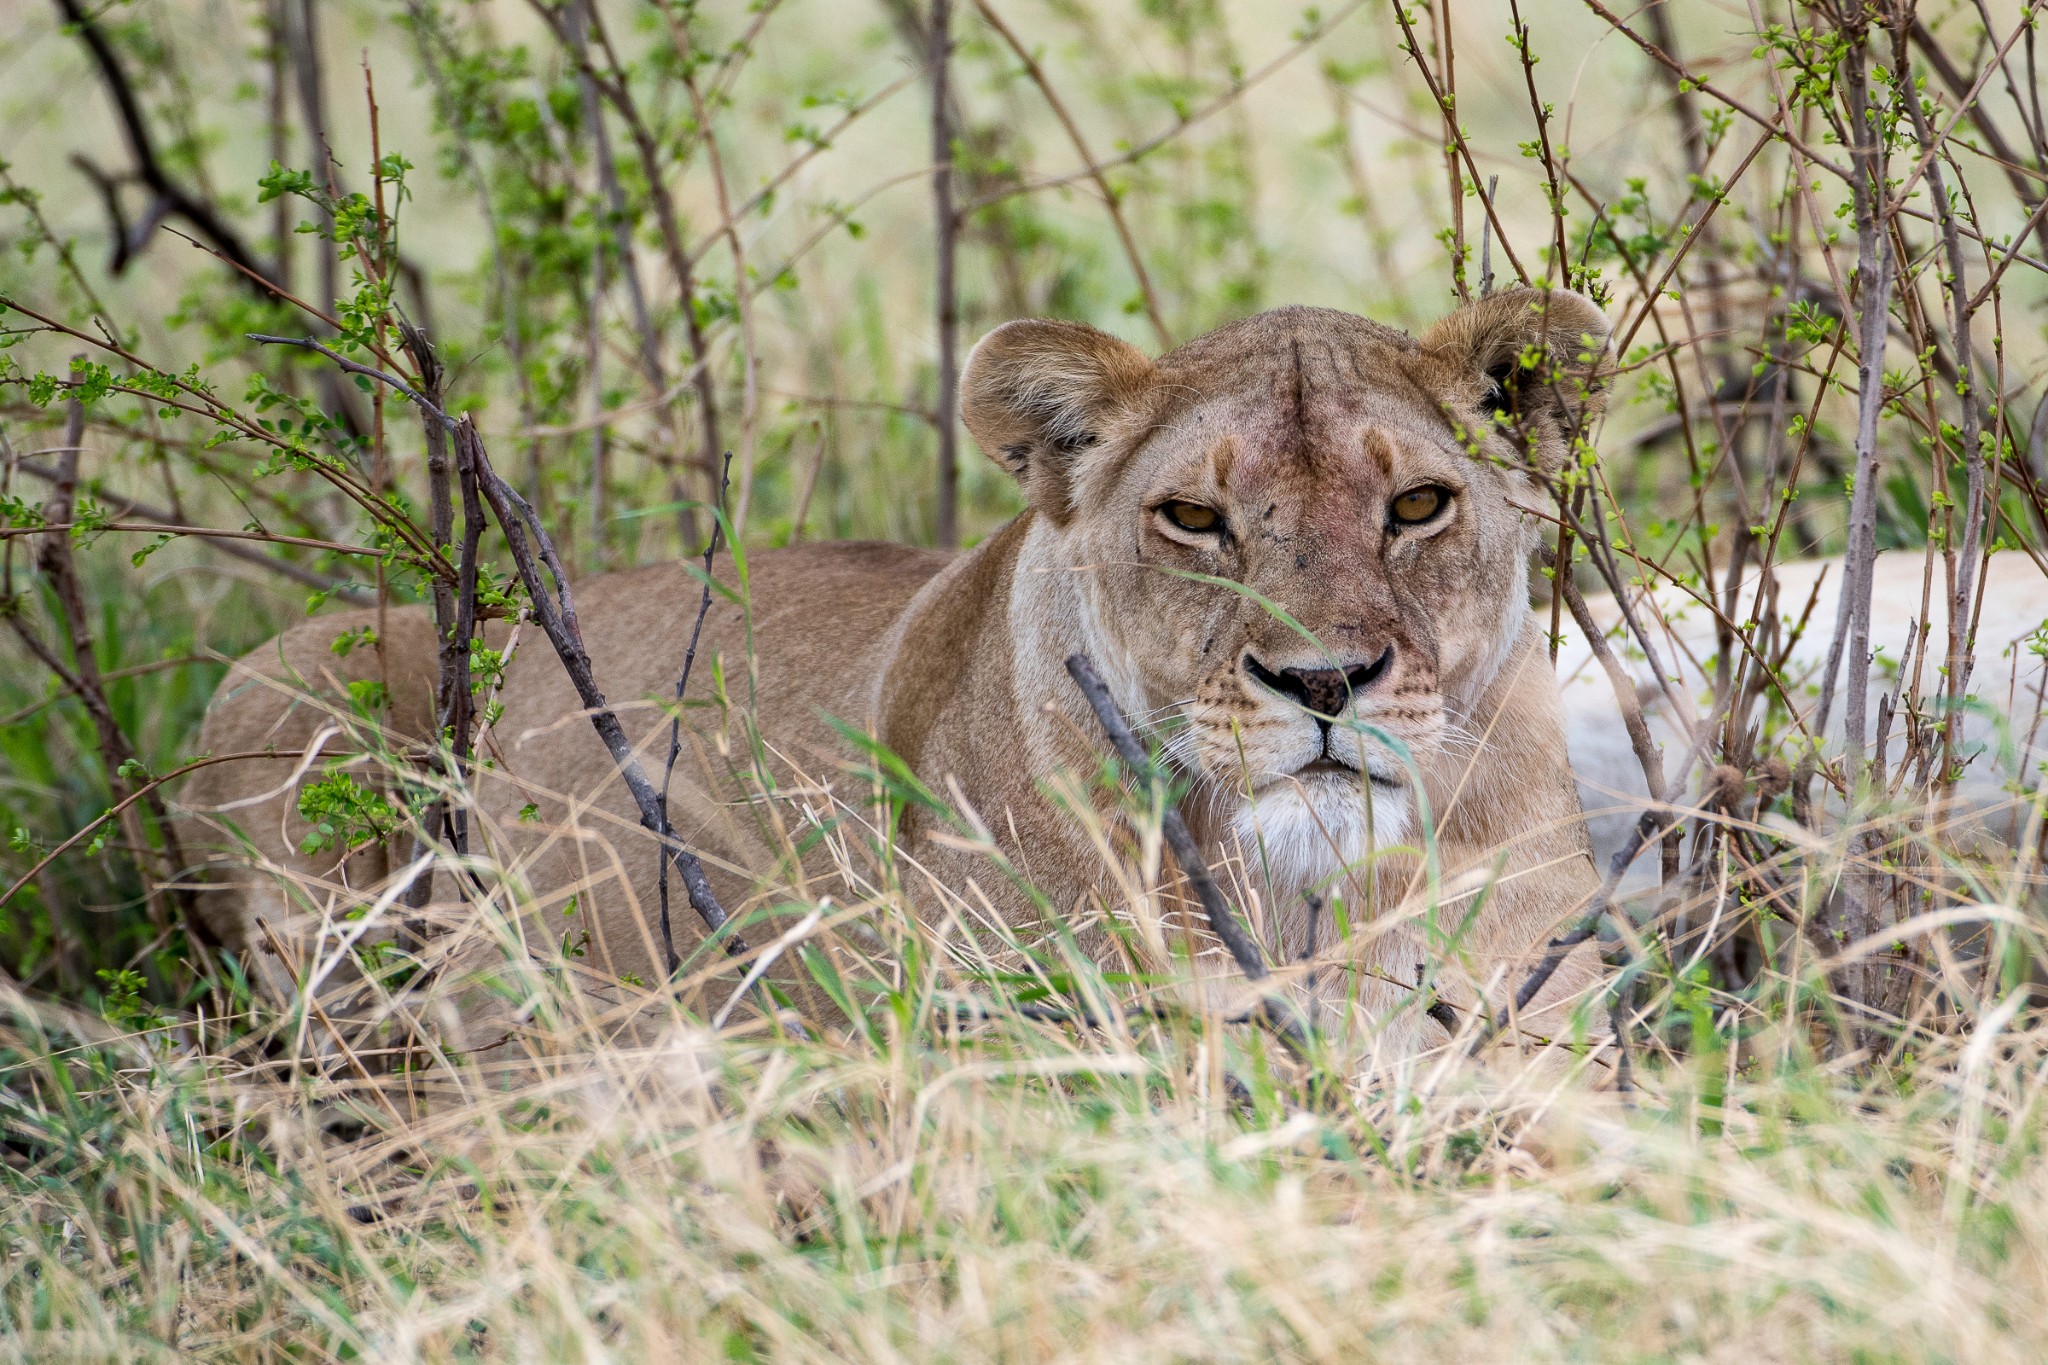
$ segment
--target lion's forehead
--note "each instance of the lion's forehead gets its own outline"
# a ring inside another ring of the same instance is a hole
[[[1381,498],[1394,485],[1457,471],[1457,482],[1472,477],[1472,466],[1439,408],[1422,406],[1384,388],[1317,391],[1300,396],[1241,388],[1204,396],[1164,428],[1159,472],[1173,479],[1201,470],[1219,491],[1234,498],[1298,498],[1315,501]]]
[[[1295,329],[1277,334],[1259,332],[1221,353],[1205,355],[1199,365],[1165,367],[1161,389],[1175,396],[1175,411],[1164,424],[1167,450],[1181,460],[1204,460],[1215,466],[1219,482],[1238,489],[1320,475],[1346,485],[1381,485],[1414,458],[1437,459],[1457,445],[1444,397],[1430,392],[1431,375],[1412,349],[1371,333],[1320,335]]]

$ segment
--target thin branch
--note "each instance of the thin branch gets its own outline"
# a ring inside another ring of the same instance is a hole
[[[314,339],[249,333],[247,339],[263,344],[283,345],[312,350],[324,356],[349,373],[360,375],[398,390],[445,428],[452,429],[455,423],[438,405],[400,377],[349,359]]]
[[[1629,27],[1623,19],[1596,0],[1584,0],[1585,4],[1614,30],[1620,33],[1654,60],[1691,85],[1761,127],[1766,128],[1795,148],[1814,165],[1845,181],[1853,178],[1850,171],[1823,155],[1795,134],[1776,117],[1768,117],[1683,65]]]
[[[932,181],[935,222],[935,298],[938,362],[935,427],[937,431],[935,537],[938,544],[947,548],[958,544],[957,366],[959,305],[956,270],[960,217],[954,206],[954,136],[950,121],[949,86],[952,47],[951,0],[932,0],[927,60],[931,90]]]
[[[1660,804],[1667,800],[1662,759],[1646,721],[1634,681],[1616,658],[1600,625],[1593,616],[1567,565],[1561,563],[1556,580],[1559,595],[1571,611],[1573,618],[1593,655],[1609,679],[1629,740],[1641,767],[1651,799]]]
[[[65,23],[87,47],[111,100],[136,164],[136,175],[171,212],[184,218],[222,254],[251,276],[265,275],[243,239],[207,202],[174,181],[163,167],[133,87],[106,34],[78,0],[54,0]]]
[[[960,209],[964,216],[1017,196],[1066,185],[1118,167],[1134,164],[1175,140],[1193,128],[1236,104],[1249,92],[1315,46],[1334,29],[1365,6],[1368,0],[1349,0],[1326,17],[1307,26],[1302,38],[1264,65],[1233,83],[1231,87],[1153,136],[1110,158],[1065,174],[1014,183],[974,199]]]
[[[1232,910],[1176,804],[1164,803],[1161,818],[1161,832],[1183,874],[1193,887],[1211,930],[1223,944],[1246,979],[1255,984],[1271,975],[1257,946]],[[1085,652],[1068,656],[1064,664],[1120,759],[1135,776],[1154,781],[1155,767]],[[1261,1010],[1298,1054],[1306,1043],[1306,1028],[1298,1009],[1285,998],[1267,992]]]
[[[190,655],[181,657],[157,660],[107,671],[100,676],[103,683],[183,667],[207,665],[216,662],[215,656],[207,655]],[[0,716],[0,731],[28,719],[77,693],[76,679],[60,679],[60,690],[5,716]]]
[[[382,549],[260,531],[240,531],[196,526],[179,522],[63,522],[43,522],[33,527],[0,527],[0,539],[33,536],[59,532],[93,534],[104,531],[186,536],[211,540],[250,541],[314,549],[329,553],[379,559],[388,552]],[[262,556],[266,565],[277,562]]]
[[[703,554],[703,581],[698,609],[675,688],[668,749],[658,800],[661,826],[672,829],[669,817],[669,797],[674,771],[681,749],[680,720],[688,682],[692,673],[702,629],[712,603],[714,561],[724,527],[723,518],[714,514],[712,534]],[[665,954],[667,975],[672,979],[680,969],[680,960],[674,946],[670,913],[669,880],[670,857],[664,850],[658,865],[658,894],[661,938]],[[720,498],[721,508],[729,477],[731,454],[727,452],[721,473]]]
[[[1475,189],[1482,180],[1468,142],[1457,119],[1454,95],[1441,87],[1424,59],[1420,42],[1403,6],[1395,4],[1394,13],[1405,40],[1404,52],[1414,61],[1443,120],[1445,136],[1450,150],[1455,153],[1452,168],[1452,206],[1454,217],[1453,270],[1461,295],[1465,295],[1462,224],[1463,174],[1457,171],[1455,161],[1462,161]],[[1483,202],[1487,218],[1511,267],[1522,283],[1534,282],[1516,255],[1490,199]]]
[[[269,533],[231,532],[199,526],[179,519],[170,512],[120,494],[93,487],[94,497],[117,504],[121,511],[139,516],[143,521],[96,526],[89,529],[148,531],[200,538],[221,553],[274,572],[288,579],[358,604],[367,604],[372,597],[351,583],[297,563],[266,554],[237,542],[251,540],[278,543],[280,538]],[[45,481],[55,481],[56,472],[24,458],[16,463],[21,470]],[[327,549],[330,543],[284,537],[285,542]],[[343,547],[352,553],[356,547]]]
[[[59,857],[85,839],[109,820],[116,819],[136,803],[152,795],[163,785],[199,769],[227,762],[276,758],[275,750],[266,749],[203,757],[152,778],[50,851],[0,895],[0,907],[5,907],[21,889],[45,870]],[[210,931],[201,929],[202,941],[213,942]]]
[[[605,124],[597,79],[588,51],[588,30],[596,18],[593,0],[576,0],[567,8],[561,32],[578,66],[579,90],[609,224],[639,343],[639,358],[651,392],[660,393],[667,387],[660,355],[660,336],[653,327],[640,275],[632,231],[632,216],[617,170],[609,135]]]
[[[676,838],[663,813],[659,796],[643,770],[623,727],[596,682],[578,620],[568,576],[538,517],[519,494],[496,473],[472,423],[465,417],[460,424],[467,432],[481,490],[496,517],[539,624],[550,640],[593,726],[609,752],[639,812],[642,825],[669,851],[694,909],[714,936],[720,935],[730,920],[709,883],[700,859]],[[721,942],[727,954],[740,955],[749,950],[737,933],[723,933]],[[551,593],[541,573],[544,566],[555,586]]]
[[[1174,343],[1153,284],[1122,207],[1123,197],[1109,182],[1077,123],[1038,62],[987,0],[973,0],[979,13],[1023,65],[1026,73],[1064,129],[1102,199],[1138,285],[1147,316],[1161,349],[1171,350]]]

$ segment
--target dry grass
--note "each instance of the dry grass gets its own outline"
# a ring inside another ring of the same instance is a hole
[[[1981,1032],[1878,1088],[1792,1057],[1703,1055],[1663,1069],[1633,1107],[1574,1088],[1508,1083],[1477,1099],[1458,1070],[1309,1104],[1240,1028],[1196,1021],[1116,1039],[1006,1021],[956,1031],[920,1014],[914,982],[877,1033],[806,1045],[679,1019],[646,1047],[622,1047],[568,1026],[542,1034],[532,1074],[501,1090],[479,1071],[381,1087],[384,1101],[339,1078],[281,1077],[139,1037],[87,1042],[44,1009],[11,1005],[6,1350],[31,1359],[1059,1359],[1277,1358],[2033,1360],[2042,1332],[2045,1167],[2039,1148],[2039,1031]],[[365,1125],[352,1141],[333,1135],[345,1114]]]
[[[1480,1064],[1457,1047],[1389,1063],[1367,1030],[1335,1033],[1310,1067],[1254,1026],[1172,1008],[1098,1028],[1024,1018],[1037,984],[996,974],[961,915],[921,922],[886,890],[801,923],[811,942],[837,938],[837,969],[806,961],[856,1012],[794,1038],[748,1002],[711,1027],[718,991],[607,1009],[573,986],[576,960],[521,934],[516,869],[472,864],[495,897],[475,906],[506,946],[488,987],[523,1022],[506,1045],[396,1068],[374,1048],[412,1037],[392,1021],[478,1008],[474,979],[420,984],[406,960],[386,959],[382,985],[238,1018],[154,1018],[132,1001],[124,1029],[10,992],[5,999],[7,1266],[0,1278],[10,1351],[32,1359],[1369,1359],[2030,1360],[2048,1324],[2040,1229],[2048,1226],[2048,1168],[2038,1134],[2048,1029],[2023,1011],[2025,982],[1958,968],[1942,1001],[1958,1018],[1922,1021],[1881,1069],[1828,1059],[1827,975],[1762,981],[1746,1000],[1684,977],[1647,993],[1633,1094],[1614,1093],[1603,1051],[1565,1064],[1503,1048]],[[1124,919],[1158,914],[1144,849],[1103,831],[1102,847],[1141,856],[1104,879],[1133,889]],[[1085,999],[1130,998],[1129,978],[1099,976],[1053,949],[1038,959]],[[323,957],[379,897],[375,888],[334,903]],[[1134,932],[1131,965],[1150,968],[1155,1003],[1176,995]],[[849,853],[839,881],[874,883]]]

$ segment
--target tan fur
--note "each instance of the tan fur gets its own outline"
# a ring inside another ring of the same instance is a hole
[[[1048,794],[1097,767],[1105,746],[1062,661],[1087,651],[1126,710],[1161,740],[1192,788],[1185,809],[1279,962],[1300,957],[1308,930],[1303,891],[1345,891],[1354,917],[1378,909],[1350,957],[1365,970],[1355,1005],[1404,1051],[1440,1034],[1409,987],[1427,962],[1442,970],[1442,996],[1463,1007],[1579,910],[1594,882],[1563,744],[1558,696],[1527,598],[1527,563],[1542,523],[1515,510],[1540,499],[1527,465],[1559,467],[1569,431],[1597,405],[1606,324],[1583,298],[1510,290],[1461,310],[1420,339],[1327,309],[1281,309],[1211,333],[1154,362],[1115,338],[1070,323],[1014,322],[983,339],[965,369],[962,416],[981,446],[1020,476],[1030,508],[974,550],[957,555],[862,543],[798,547],[750,557],[752,684],[746,614],[721,600],[708,618],[690,696],[727,702],[692,710],[675,792],[676,821],[735,910],[785,897],[863,899],[823,851],[774,873],[776,853],[816,815],[859,845],[867,794],[828,715],[869,730],[937,794],[960,798],[1058,911],[1093,925],[1082,946],[1104,956],[1105,863],[1082,821]],[[652,930],[655,862],[624,791],[539,631],[527,626],[507,674],[478,842],[521,864],[552,942],[570,888],[592,927],[588,975],[659,976]],[[349,677],[389,677],[396,733],[423,735],[434,668],[432,633],[420,608],[388,613],[382,658],[365,648],[338,660],[328,643],[372,612],[317,618],[249,657],[216,699],[202,742],[215,753],[276,745],[279,761],[204,770],[184,795],[195,813],[271,791],[327,714],[265,679],[300,678],[330,698]],[[663,711],[697,605],[696,581],[673,564],[580,581],[576,600],[598,678],[658,776],[667,730]],[[897,874],[917,905],[936,914],[941,886],[1035,939],[1051,927],[985,853],[914,802],[903,816]],[[1270,670],[1386,663],[1348,708],[1368,732],[1332,727],[1328,761],[1373,773],[1296,772],[1323,750],[1320,725],[1249,672],[1248,657]],[[290,848],[303,829],[286,790],[233,814],[261,854],[285,870],[372,887],[403,859],[371,850],[337,871]],[[255,917],[293,919],[265,877],[210,897],[211,919],[233,944],[252,943]],[[1421,845],[1416,778],[1434,823],[1439,929],[1426,928],[1430,878],[1418,857],[1389,854],[1360,876],[1368,790],[1379,844]],[[1390,529],[1389,500],[1425,482],[1453,490],[1449,510],[1425,527]],[[1177,497],[1222,511],[1228,535],[1195,536],[1163,522],[1160,503]],[[1479,408],[1493,372],[1509,376],[1516,430],[1489,425]],[[1590,982],[1595,964],[1579,954],[1543,998],[1565,1000]],[[701,938],[678,888],[673,919],[685,952]],[[1492,881],[1455,953],[1445,937]],[[1313,641],[1260,605],[1283,608]],[[1542,364],[1512,369],[1537,346]]]

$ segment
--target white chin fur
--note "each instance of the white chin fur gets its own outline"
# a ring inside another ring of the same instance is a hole
[[[1383,847],[1406,841],[1412,824],[1412,803],[1407,793],[1340,778],[1316,777],[1305,781],[1276,783],[1260,792],[1233,815],[1233,829],[1249,860],[1264,857],[1264,874],[1276,885],[1310,886],[1358,865],[1376,845]]]

